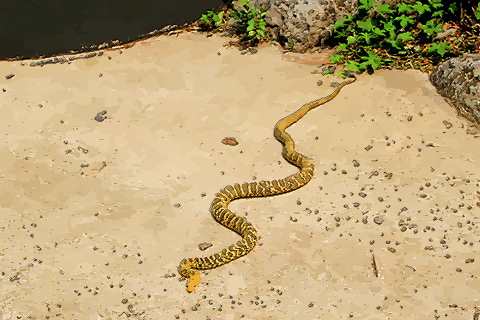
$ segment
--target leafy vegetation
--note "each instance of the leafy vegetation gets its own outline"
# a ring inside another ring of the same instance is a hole
[[[224,13],[223,11],[217,12],[210,10],[209,9],[206,13],[202,14],[199,21],[200,27],[201,27],[205,30],[213,30],[213,29],[221,27],[221,26],[224,22]]]
[[[217,12],[210,10],[203,14],[198,21],[201,28],[206,31],[216,30],[223,27],[227,19],[231,19],[232,23],[230,27],[232,27],[236,34],[240,36],[242,41],[249,43],[251,45],[259,42],[267,37],[265,15],[267,14],[262,9],[251,4],[250,0],[239,0],[237,8],[232,7],[225,11],[221,11]]]
[[[458,41],[442,35],[452,21],[458,20],[459,12],[457,1],[431,0],[419,0],[414,3],[399,3],[394,6],[384,3],[378,3],[374,0],[359,0],[358,10],[352,15],[345,16],[335,22],[333,37],[337,45],[336,53],[330,56],[330,62],[334,64],[344,63],[346,70],[359,73],[365,71],[372,72],[399,59],[407,60],[413,57],[422,59],[425,63],[438,61],[453,54],[458,48]],[[480,3],[476,8],[475,13],[476,19],[480,22]]]
[[[264,39],[266,36],[266,23],[265,18],[266,12],[257,7],[252,5],[249,0],[239,0],[240,9],[233,10],[232,15],[235,21],[236,28],[239,33],[243,35],[243,39],[249,41],[258,41]]]
[[[480,34],[480,2],[476,0],[419,0],[399,3],[392,5],[374,0],[358,0],[358,9],[352,14],[338,19],[333,26],[333,43],[336,47],[336,52],[329,57],[332,65],[343,64],[346,71],[360,73],[366,71],[371,73],[378,69],[391,67],[428,69],[435,63],[464,51],[471,51],[478,47],[478,34]],[[228,8],[218,12],[210,10],[203,14],[199,20],[199,24],[203,30],[225,30],[232,31],[240,37],[240,43],[249,46],[254,45],[268,37],[267,25],[265,20],[266,12],[262,9],[253,5],[250,0],[239,0],[234,7],[228,0]],[[289,38],[287,47],[291,47]]]

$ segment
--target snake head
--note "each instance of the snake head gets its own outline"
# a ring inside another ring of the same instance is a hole
[[[201,280],[200,277],[200,273],[193,268],[195,268],[193,259],[183,259],[180,263],[178,267],[178,273],[183,277],[187,279],[186,288],[187,292],[191,293],[195,291],[196,288],[199,284]]]
[[[193,263],[192,259],[183,259],[179,264],[177,270],[180,275],[185,278],[188,278],[193,271]]]

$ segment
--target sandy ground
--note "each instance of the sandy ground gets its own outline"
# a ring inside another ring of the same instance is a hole
[[[175,271],[180,258],[210,254],[237,240],[237,236],[215,223],[207,211],[215,192],[228,183],[285,177],[297,170],[281,159],[281,145],[271,136],[274,123],[306,101],[331,93],[330,78],[321,75],[313,57],[288,59],[275,47],[261,48],[257,54],[241,54],[237,49],[223,47],[227,39],[186,33],[177,37],[159,36],[122,51],[109,51],[100,57],[35,68],[18,62],[0,62],[0,179],[0,319],[399,319],[479,319],[480,295],[480,135],[438,95],[425,74],[414,71],[384,71],[361,77],[324,108],[315,109],[290,130],[298,149],[316,160],[316,176],[301,190],[278,197],[237,201],[230,208],[249,217],[261,234],[260,244],[248,256],[205,274],[197,293],[188,294]],[[220,143],[224,137],[235,137],[240,144],[233,146]],[[102,123],[93,118],[102,110],[108,111]],[[214,244],[204,252],[198,248],[202,241]]]

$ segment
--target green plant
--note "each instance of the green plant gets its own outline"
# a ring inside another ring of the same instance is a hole
[[[414,55],[437,59],[445,57],[452,53],[452,46],[447,42],[434,42],[435,37],[444,30],[443,26],[448,22],[458,20],[460,7],[465,6],[464,1],[442,0],[418,0],[414,3],[399,3],[393,6],[386,3],[378,3],[374,0],[360,0],[356,13],[338,19],[333,26],[333,38],[337,46],[336,51],[330,58],[330,62],[334,64],[345,63],[345,69],[354,72],[373,71],[392,62],[392,57],[410,57]],[[480,22],[480,3],[473,12]]]
[[[202,14],[199,21],[202,28],[208,30],[214,29],[220,27],[223,23],[224,13],[223,11],[217,12],[210,10],[209,9],[206,13]]]
[[[264,39],[266,36],[266,23],[265,18],[266,12],[250,3],[250,0],[239,0],[239,9],[234,9],[232,13],[232,17],[234,18],[236,26],[238,33],[242,34],[245,40],[252,41],[256,41]]]
[[[449,52],[451,48],[449,44],[445,42],[435,42],[429,45],[428,52],[431,54],[436,55],[442,57],[448,52]]]
[[[334,54],[329,57],[330,62],[334,64],[338,64],[343,62],[344,58],[342,55],[338,54]]]
[[[375,70],[379,69],[384,63],[381,57],[372,51],[368,51],[365,55],[360,57],[360,61],[350,60],[346,61],[345,65],[345,69],[348,71],[359,73],[366,70],[371,73]]]
[[[439,33],[443,30],[441,24],[432,19],[433,20],[429,20],[424,24],[420,25],[420,27],[425,34],[430,37],[431,37]]]

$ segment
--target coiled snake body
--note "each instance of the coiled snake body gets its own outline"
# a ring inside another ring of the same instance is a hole
[[[297,189],[307,184],[312,178],[314,171],[314,165],[313,160],[295,150],[295,144],[292,138],[285,130],[304,116],[309,111],[333,99],[345,85],[355,82],[355,78],[349,78],[338,85],[332,93],[327,96],[306,103],[294,112],[278,121],[274,128],[274,136],[283,146],[282,155],[286,161],[299,168],[300,171],[283,179],[228,185],[216,194],[211,204],[210,211],[214,219],[225,227],[240,235],[242,239],[219,252],[209,256],[182,259],[178,267],[178,271],[181,276],[188,279],[186,287],[188,292],[193,292],[200,281],[200,274],[197,270],[209,270],[226,264],[247,254],[255,247],[257,240],[257,232],[253,225],[244,217],[237,215],[227,208],[231,201],[242,198],[265,197],[283,194]]]

